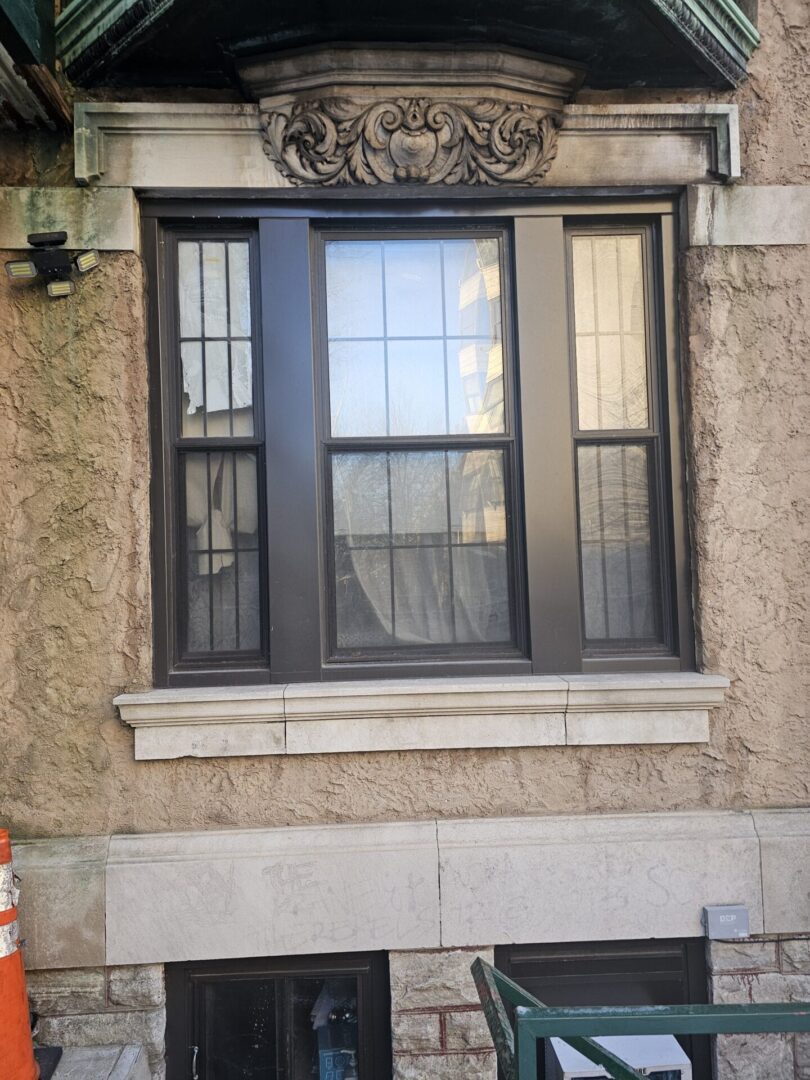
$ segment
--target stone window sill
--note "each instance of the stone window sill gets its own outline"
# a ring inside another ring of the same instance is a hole
[[[121,695],[113,699],[124,722],[135,729],[135,758],[139,760],[209,757],[568,745],[603,745],[705,743],[709,741],[709,709],[721,705],[730,682],[724,676],[690,673],[545,676],[503,678],[425,679],[368,682],[161,690]]]

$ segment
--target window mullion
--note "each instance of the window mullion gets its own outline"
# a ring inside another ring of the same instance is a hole
[[[534,672],[575,672],[582,669],[577,538],[569,359],[569,333],[567,312],[565,242],[562,217],[515,219],[515,249],[523,479],[528,585],[529,621]]]
[[[315,399],[313,380],[313,323],[311,299],[310,223],[307,219],[262,219],[259,228],[262,332],[261,357],[265,406],[268,562],[271,679],[277,682],[320,678],[321,638],[319,551],[320,528],[316,462]]]

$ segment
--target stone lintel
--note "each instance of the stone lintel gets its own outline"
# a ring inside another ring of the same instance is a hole
[[[704,810],[692,812],[500,818],[169,833],[17,842],[13,851],[22,882],[21,930],[28,942],[26,962],[30,969],[148,964],[185,960],[380,949],[395,951],[477,948],[482,945],[702,936],[701,913],[704,905],[737,902],[749,907],[752,935],[778,930],[795,935],[810,932],[810,911],[802,901],[808,890],[800,868],[809,864],[810,810],[745,812]],[[82,938],[77,929],[89,911],[79,905],[78,882],[88,880],[87,850],[105,853],[98,869],[105,882],[93,920],[95,938]],[[735,942],[739,955],[726,961],[727,970],[751,967]]]
[[[75,166],[77,183],[108,187],[127,187],[149,192],[251,194],[272,196],[295,187],[263,152],[263,128],[258,104],[215,104],[83,102],[75,105]],[[608,186],[631,188],[707,183],[739,175],[739,137],[736,105],[563,105],[555,158],[535,188],[602,188]],[[411,184],[408,190],[447,194],[469,190],[463,186]],[[493,187],[478,187],[477,192],[492,197]],[[386,193],[384,183],[366,193]]]

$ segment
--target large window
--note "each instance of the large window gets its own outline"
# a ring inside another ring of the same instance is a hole
[[[318,207],[211,208],[218,224],[161,221],[161,206],[147,205],[146,241],[154,270],[155,597],[157,677],[164,684],[434,675],[675,669],[691,665],[675,329],[671,206],[613,217],[582,206],[544,210],[488,205],[475,212],[433,208],[428,225],[403,211]]]

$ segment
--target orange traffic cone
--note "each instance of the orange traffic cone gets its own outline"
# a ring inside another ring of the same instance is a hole
[[[34,1057],[22,954],[19,943],[16,902],[17,897],[11,865],[11,848],[8,830],[0,829],[0,1077],[4,1080],[37,1080],[40,1074]]]

